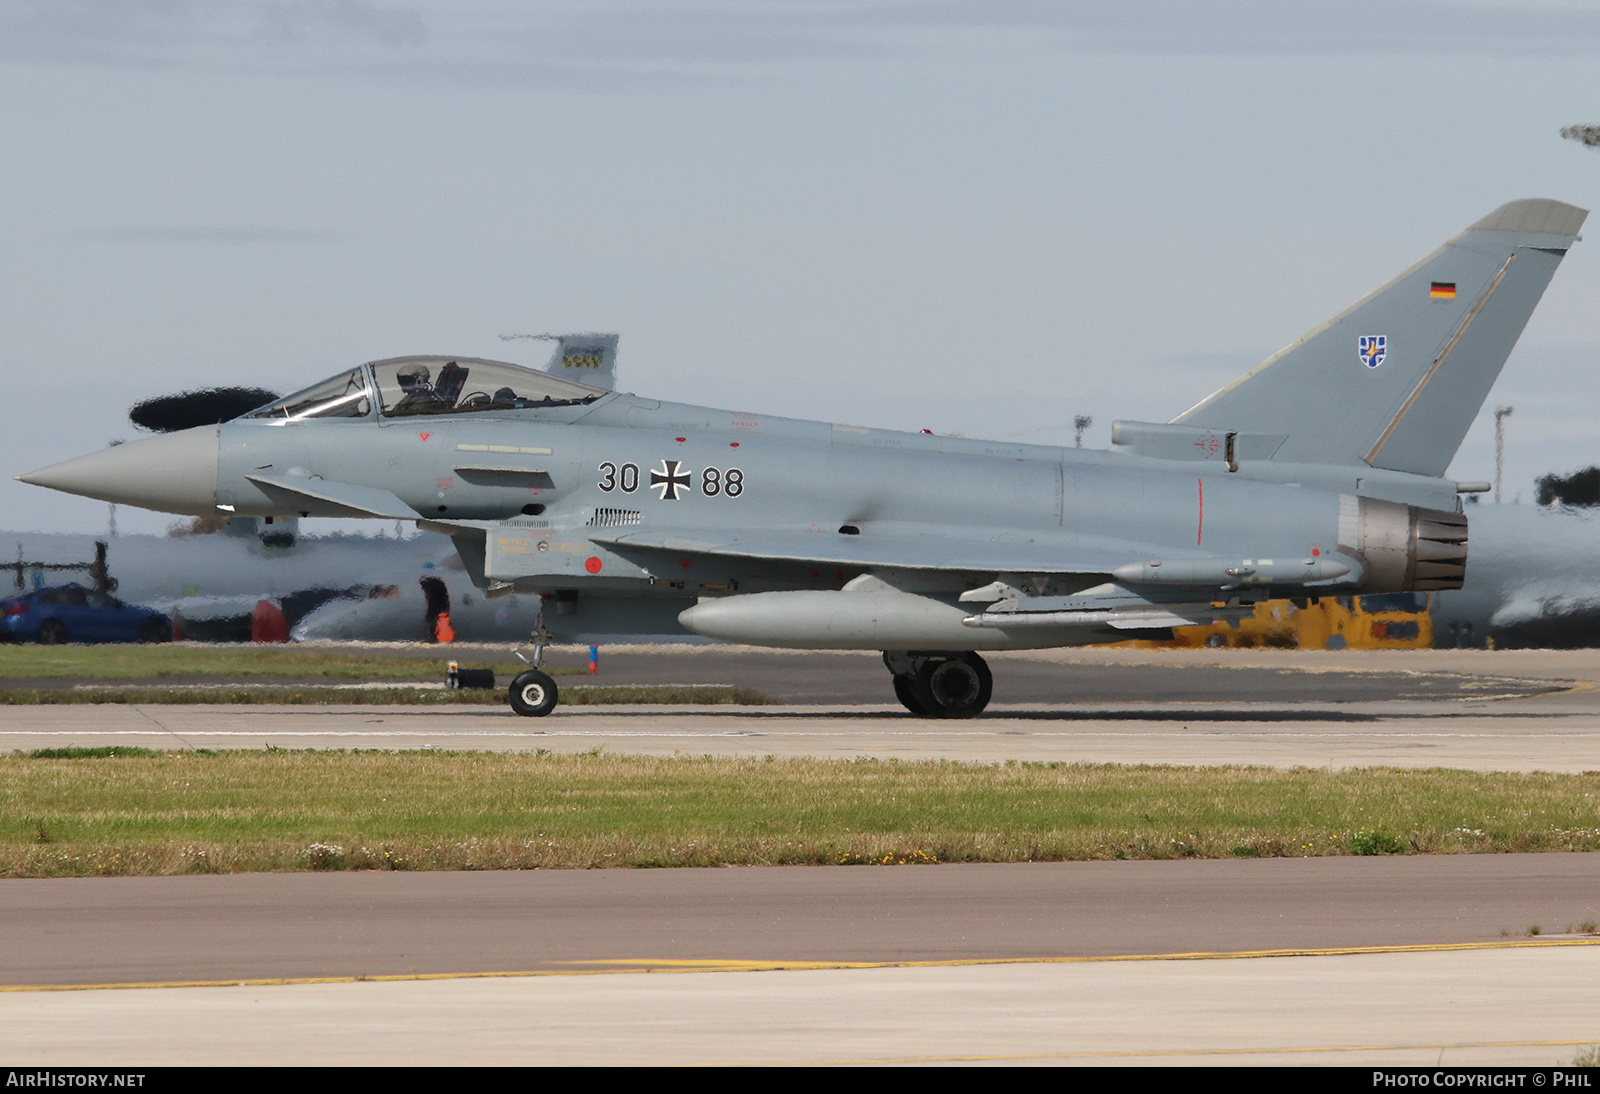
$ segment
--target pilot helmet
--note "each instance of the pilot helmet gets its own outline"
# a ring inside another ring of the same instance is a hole
[[[431,373],[428,367],[419,363],[413,363],[399,368],[396,374],[398,382],[402,390],[410,391],[426,388],[431,378]]]

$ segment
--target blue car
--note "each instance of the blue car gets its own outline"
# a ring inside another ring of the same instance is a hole
[[[74,583],[60,586],[42,588],[0,599],[0,640],[20,642],[33,641],[44,644],[115,642],[164,642],[172,640],[172,625],[166,615],[148,608],[125,604],[109,594],[84,588]]]

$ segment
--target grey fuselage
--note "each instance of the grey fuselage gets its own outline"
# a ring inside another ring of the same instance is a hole
[[[594,597],[665,597],[686,608],[701,598],[738,600],[740,619],[693,629],[716,636],[773,645],[995,649],[1064,645],[1130,636],[1084,625],[972,628],[958,595],[997,581],[1025,585],[1032,596],[1064,597],[1101,586],[1118,567],[1200,566],[1341,557],[1352,571],[1340,581],[1215,581],[1187,601],[1388,590],[1395,582],[1375,581],[1340,520],[1355,496],[1438,510],[1458,509],[1453,482],[1365,467],[1283,464],[1245,457],[1232,472],[1206,430],[1152,458],[1129,446],[1093,451],[900,432],[703,408],[610,393],[587,405],[399,418],[240,419],[215,427],[216,491],[185,511],[229,510],[240,515],[365,515],[338,501],[318,501],[319,482],[387,491],[430,528],[452,534],[470,573],[492,591],[550,594],[563,606]],[[860,592],[916,596],[884,603],[889,619],[830,627],[837,599],[745,599],[749,595],[836,592],[867,574],[882,582]],[[260,484],[263,478],[307,483],[308,495],[289,495]],[[1159,581],[1132,586],[1176,595]]]

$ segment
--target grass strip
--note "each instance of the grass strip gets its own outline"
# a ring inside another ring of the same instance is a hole
[[[489,753],[292,751],[152,752],[117,748],[0,755],[0,876],[72,876],[323,869],[492,869],[1144,859],[1581,850],[1600,850],[1600,776],[1387,769],[1339,771],[1240,767],[1197,768],[1039,763],[992,765],[881,760],[846,761]]]
[[[506,689],[429,689],[405,686],[360,688],[312,687],[189,688],[129,687],[87,687],[68,689],[0,689],[0,705],[141,704],[358,705],[505,705]],[[702,685],[585,685],[560,688],[560,702],[567,706],[624,704],[765,705],[772,701],[763,693],[752,689]]]

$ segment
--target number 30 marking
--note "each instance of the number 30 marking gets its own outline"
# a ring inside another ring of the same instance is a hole
[[[610,492],[619,487],[625,493],[634,493],[639,487],[639,467],[632,462],[622,464],[620,468],[614,463],[607,461],[601,463],[598,469],[604,476],[597,485],[604,492]]]

